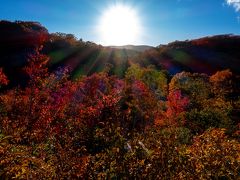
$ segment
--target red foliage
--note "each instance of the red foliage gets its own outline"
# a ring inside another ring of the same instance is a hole
[[[180,90],[175,91],[171,92],[170,92],[167,98],[167,108],[168,106],[167,112],[167,116],[170,117],[174,117],[178,115],[184,111],[189,102],[188,98],[187,97],[183,97]]]
[[[3,85],[7,85],[8,84],[8,80],[6,75],[4,73],[2,68],[0,68],[0,87]]]
[[[187,107],[189,103],[189,99],[187,97],[183,97],[180,90],[175,90],[177,91],[170,91],[167,97],[167,101],[166,103],[167,109],[165,113],[161,117],[156,119],[155,122],[156,125],[168,125],[173,126],[177,125],[177,126],[186,124],[185,123],[185,120],[184,115],[186,108]],[[167,119],[167,123],[166,121]]]
[[[146,128],[147,126],[152,125],[156,115],[158,107],[158,101],[155,97],[152,91],[141,81],[137,80],[134,80],[130,82],[126,82],[124,92],[123,106],[124,108],[124,122],[127,128],[131,130],[135,128],[139,130],[142,129]]]
[[[180,146],[184,143],[189,143],[190,130],[184,127],[175,127],[184,125],[186,109],[189,103],[189,99],[181,94],[181,90],[170,91],[167,97],[167,101],[160,101],[151,89],[140,80],[120,80],[113,76],[109,76],[105,73],[94,74],[72,82],[64,69],[54,73],[49,73],[47,67],[48,57],[37,52],[30,57],[29,65],[24,69],[29,77],[29,82],[25,88],[16,88],[5,91],[0,94],[0,179],[21,178],[26,180],[30,177],[44,179],[79,179],[101,177],[117,177],[121,174],[128,178],[132,176],[134,180],[138,176],[141,169],[143,177],[151,177],[157,179],[162,176],[173,177],[172,171],[187,171],[192,168],[185,159],[190,155],[202,161],[197,161],[190,159],[196,166],[206,161],[201,159],[201,152],[196,143],[188,149],[190,151],[182,154]],[[234,141],[229,143],[226,137],[223,142],[217,143],[226,149],[232,144],[239,151],[239,143]],[[6,85],[9,81],[0,68],[0,85]],[[214,130],[210,135],[209,147],[214,142],[213,138],[222,134]],[[153,128],[154,119],[156,125],[171,126],[170,128]],[[210,147],[209,152],[205,152],[207,159],[211,154],[216,155]],[[219,164],[225,161],[223,158]],[[131,146],[131,142],[136,145]]]

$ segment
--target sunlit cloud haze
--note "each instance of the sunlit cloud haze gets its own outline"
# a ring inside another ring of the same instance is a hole
[[[236,11],[240,11],[240,0],[226,0],[226,2],[229,6],[230,5],[234,7]]]

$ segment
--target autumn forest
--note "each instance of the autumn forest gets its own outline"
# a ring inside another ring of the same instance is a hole
[[[51,33],[39,23],[18,21],[16,22],[0,21],[0,179],[180,179],[238,179],[240,175],[240,55],[240,37],[229,34],[184,41],[179,41],[155,47],[147,46],[137,46],[109,47],[78,39],[73,34]]]

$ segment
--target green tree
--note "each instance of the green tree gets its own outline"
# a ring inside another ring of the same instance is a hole
[[[190,107],[193,108],[200,108],[204,106],[204,102],[210,97],[211,93],[210,85],[208,76],[206,74],[202,74],[185,72],[181,72],[181,73],[176,74],[171,80],[169,84],[169,91],[177,90],[181,90],[182,94],[188,96],[190,101]]]
[[[166,98],[167,94],[167,86],[168,88],[167,82],[168,84],[167,73],[164,71],[160,71],[156,70],[153,66],[149,66],[146,68],[142,68],[137,64],[132,64],[128,69],[126,72],[125,76],[126,80],[133,79],[140,80],[143,82],[156,94],[157,98]]]

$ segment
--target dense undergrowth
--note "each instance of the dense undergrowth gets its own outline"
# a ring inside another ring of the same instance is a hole
[[[181,72],[170,78],[166,71],[157,71],[153,67],[143,68],[133,64],[129,67],[123,79],[108,75],[108,71],[73,80],[69,78],[68,71],[61,69],[53,73],[49,73],[46,67],[48,57],[37,52],[30,57],[28,66],[23,69],[30,79],[25,87],[3,88],[9,83],[1,68],[0,73],[0,85],[2,89],[0,95],[0,179],[7,179],[15,178],[20,179],[155,179],[237,179],[240,175],[240,147],[239,136],[240,132],[239,115],[240,102],[238,81],[233,73],[228,70],[220,71],[210,77],[204,74]]]

